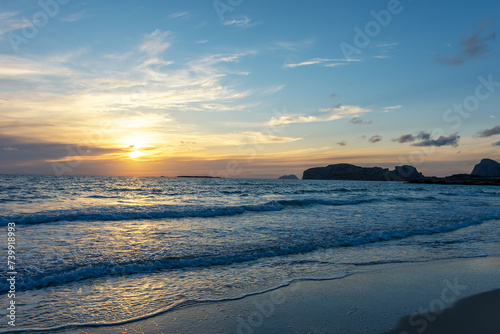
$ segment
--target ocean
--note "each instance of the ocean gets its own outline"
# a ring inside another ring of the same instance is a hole
[[[47,329],[79,324],[110,324],[148,317],[183,306],[240,298],[306,279],[339,279],[388,265],[399,266],[407,263],[435,261],[443,259],[484,257],[500,254],[500,191],[498,187],[478,186],[409,184],[400,182],[236,179],[214,179],[66,176],[62,177],[0,175],[0,230],[2,234],[2,262],[0,286],[1,313],[0,332],[12,332],[6,317],[10,300],[15,300],[15,329]],[[15,226],[15,298],[8,298],[12,286],[7,262],[9,226]]]

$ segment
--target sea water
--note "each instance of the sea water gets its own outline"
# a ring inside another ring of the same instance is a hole
[[[62,177],[0,175],[0,228],[2,255],[0,270],[0,331],[11,331],[6,315],[10,300],[16,300],[16,330],[32,328],[46,329],[78,324],[112,324],[146,317],[183,306],[243,297],[304,279],[341,279],[382,265],[500,255],[500,188],[484,186],[430,185],[388,182],[235,179],[153,178],[68,176]],[[15,250],[15,298],[8,298],[10,286],[7,264],[9,223],[15,226],[16,245]]]

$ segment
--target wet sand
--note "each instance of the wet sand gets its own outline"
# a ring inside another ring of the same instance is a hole
[[[500,314],[499,296],[500,280],[500,257],[484,257],[472,259],[456,259],[413,264],[372,266],[365,272],[340,279],[321,281],[300,281],[276,290],[235,300],[200,304],[184,307],[147,319],[120,325],[68,329],[57,333],[243,333],[396,333],[400,334],[413,333],[498,333]]]

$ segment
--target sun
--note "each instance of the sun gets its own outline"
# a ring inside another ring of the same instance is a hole
[[[135,159],[144,155],[145,154],[138,150],[136,150],[127,154],[131,157],[129,158]]]
[[[127,145],[129,151],[131,151],[127,153],[131,159],[136,159],[145,155],[145,153],[140,150],[145,148],[148,146],[146,142],[143,137],[144,136],[131,136],[126,138],[125,137],[122,141],[122,142]]]

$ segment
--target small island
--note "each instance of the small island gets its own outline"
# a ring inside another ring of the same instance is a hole
[[[176,176],[179,178],[215,178],[219,179],[222,177],[208,176]]]
[[[291,175],[284,175],[279,177],[278,179],[283,179],[294,180],[298,180],[299,178],[295,175],[293,174],[289,174]]]

